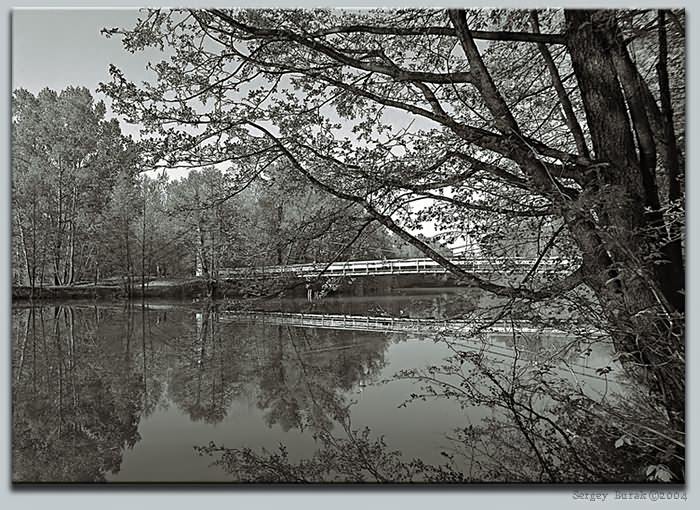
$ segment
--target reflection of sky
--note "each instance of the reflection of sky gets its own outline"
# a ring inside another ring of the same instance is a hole
[[[285,431],[279,424],[265,425],[265,419],[268,409],[259,409],[257,405],[260,390],[253,384],[249,384],[249,391],[245,391],[228,407],[226,416],[223,421],[215,425],[200,421],[194,422],[176,403],[169,401],[139,423],[140,440],[133,449],[125,452],[119,474],[107,476],[110,481],[220,481],[231,480],[220,469],[207,467],[214,458],[198,456],[192,447],[196,445],[204,446],[211,442],[231,448],[249,447],[259,452],[262,447],[273,451],[281,442],[285,445],[292,461],[310,457],[318,446],[313,440],[310,431],[304,434],[295,428]],[[410,393],[417,390],[417,386],[407,380],[378,385],[368,381],[368,385],[363,387],[356,385],[346,395],[347,399],[357,401],[351,409],[352,429],[371,428],[373,437],[384,435],[390,450],[401,450],[407,459],[417,457],[429,463],[439,463],[444,460],[439,452],[450,444],[445,435],[453,429],[478,420],[479,410],[463,411],[452,402],[442,400],[414,403],[404,408],[398,408]],[[437,362],[448,354],[444,346],[414,338],[406,342],[390,343],[383,357],[389,364],[371,378],[376,381],[391,377],[398,370],[411,368],[426,363]],[[384,334],[376,334],[378,341],[383,342]],[[344,437],[342,430],[333,430],[340,437]]]
[[[193,422],[187,414],[171,401],[140,421],[139,432],[141,439],[131,451],[125,451],[120,473],[107,477],[112,481],[225,481],[231,478],[217,467],[209,467],[213,457],[200,457],[191,448],[195,445],[206,445],[209,441],[231,448],[249,447],[256,451],[263,449],[273,450],[281,443],[285,445],[292,462],[311,457],[317,446],[309,433],[305,434],[294,428],[286,431],[278,424],[265,425],[265,415],[270,411],[257,406],[259,389],[252,383],[229,407],[223,421],[214,425],[201,421]],[[453,446],[446,437],[454,428],[477,424],[492,411],[474,407],[462,410],[451,401],[442,399],[414,402],[405,407],[399,407],[411,392],[420,392],[418,384],[404,380],[381,384],[375,382],[391,377],[398,371],[439,362],[450,353],[443,344],[427,341],[417,336],[410,336],[403,341],[390,343],[383,357],[388,364],[363,387],[356,385],[345,396],[356,403],[351,409],[352,428],[357,429],[368,427],[372,430],[372,437],[384,436],[389,450],[400,450],[406,459],[416,457],[428,463],[440,464],[444,459],[439,452]],[[340,437],[345,437],[341,429],[333,431]]]

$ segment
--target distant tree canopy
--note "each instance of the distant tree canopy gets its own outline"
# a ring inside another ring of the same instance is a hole
[[[176,231],[171,235],[181,238],[184,248],[175,252],[192,254],[189,275],[197,263],[197,271],[208,277],[215,277],[219,269],[234,267],[259,267],[267,265],[284,265],[309,262],[327,262],[340,253],[344,260],[362,259],[400,256],[404,242],[382,229],[369,228],[360,208],[319,191],[292,170],[277,164],[272,173],[253,177],[241,190],[232,171],[223,172],[212,167],[191,171],[188,176],[164,185],[162,209],[167,211]]]
[[[209,166],[191,172],[183,179],[172,181],[164,174],[155,177],[143,160],[141,145],[123,135],[116,119],[106,120],[104,103],[96,102],[86,88],[70,87],[58,93],[45,88],[36,96],[21,88],[13,93],[13,174],[13,282],[37,288],[43,285],[67,285],[116,277],[121,281],[139,276],[192,277],[198,267],[203,275],[215,277],[221,267],[268,265],[330,260],[343,246],[345,259],[360,259],[398,256],[403,244],[382,229],[368,228],[360,208],[317,190],[303,178],[279,162],[272,173],[254,177],[244,191],[237,188],[231,172]]]
[[[115,110],[153,133],[148,149],[154,163],[191,165],[235,161],[241,168],[238,184],[267,171],[274,162],[283,161],[317,189],[362,208],[370,220],[378,222],[468,283],[509,299],[539,300],[556,298],[584,285],[620,353],[648,372],[652,386],[674,429],[684,428],[684,27],[683,11],[578,10],[372,10],[149,10],[133,29],[111,29],[108,34],[122,36],[125,49],[134,53],[149,46],[167,49],[167,59],[150,65],[156,76],[151,83],[135,85],[119,69],[111,67],[112,80],[101,87],[114,101]],[[570,254],[577,264],[555,281],[542,281],[533,270],[519,286],[506,285],[463,270],[410,232],[426,218],[436,222],[449,240],[463,235],[517,238],[523,231],[540,236],[539,256],[551,250]],[[429,207],[410,208],[409,203],[431,200]]]
[[[12,139],[13,260],[17,279],[35,287],[44,282],[62,285],[69,284],[93,274],[104,256],[102,228],[108,220],[106,215],[112,194],[120,175],[129,180],[138,172],[138,156],[134,142],[122,135],[117,120],[105,120],[105,105],[96,101],[85,87],[70,87],[58,93],[45,88],[36,96],[23,89],[15,90],[12,100]]]

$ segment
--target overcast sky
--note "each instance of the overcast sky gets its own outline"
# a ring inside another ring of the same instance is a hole
[[[104,100],[109,108],[110,102],[105,96],[96,92],[99,83],[109,81],[109,65],[114,64],[125,72],[126,76],[136,81],[148,80],[153,75],[145,68],[148,60],[161,60],[162,54],[156,49],[132,54],[125,51],[118,36],[108,38],[99,32],[104,28],[133,28],[139,15],[138,9],[22,9],[12,11],[12,89],[24,88],[35,94],[46,87],[59,91],[69,86],[84,86],[90,89],[96,98]],[[125,133],[136,135],[138,129],[121,121],[122,128]]]
[[[100,34],[101,29],[107,27],[132,28],[139,14],[139,10],[54,10],[35,9],[31,10],[14,10],[12,14],[12,88],[23,87],[35,93],[45,87],[60,90],[69,85],[85,85],[94,92],[99,82],[109,80],[108,67],[112,63],[125,70],[128,76],[144,79],[148,76],[145,70],[146,59],[143,54],[130,54],[123,50],[119,37],[108,38]],[[158,55],[154,50],[150,56]]]

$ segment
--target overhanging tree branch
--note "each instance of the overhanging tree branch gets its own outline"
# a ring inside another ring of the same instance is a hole
[[[569,97],[564,87],[562,79],[550,52],[548,48],[544,43],[538,42],[537,46],[545,62],[551,77],[553,85],[555,89],[561,105],[564,111],[566,121],[576,144],[579,155],[586,158],[590,157],[581,126],[575,114]],[[539,33],[540,31],[537,11],[533,10],[531,13],[531,20],[534,32]]]
[[[582,283],[582,272],[580,268],[565,278],[536,291],[524,288],[515,288],[497,284],[483,279],[459,267],[427,244],[397,225],[391,217],[380,212],[371,205],[365,198],[352,195],[334,188],[324,183],[311,174],[283,144],[280,140],[264,127],[249,120],[247,123],[273,141],[294,167],[316,187],[337,197],[359,204],[375,219],[408,243],[418,248],[430,258],[452,273],[464,282],[497,295],[535,300],[547,299],[573,289]]]
[[[309,37],[285,30],[253,27],[240,22],[221,10],[214,9],[210,12],[232,27],[261,39],[283,42],[294,42],[328,57],[342,64],[361,70],[387,75],[400,82],[404,81],[447,84],[454,83],[469,83],[471,79],[470,73],[435,73],[404,70],[395,65],[387,65],[375,61],[370,62],[352,57],[334,48]]]
[[[310,37],[323,37],[336,34],[344,34],[363,33],[379,35],[390,35],[414,37],[419,37],[435,35],[451,37],[455,37],[454,31],[448,27],[429,26],[425,27],[383,27],[367,25],[347,25],[319,31],[309,34]],[[474,39],[496,41],[508,41],[562,45],[566,43],[565,34],[548,34],[506,31],[486,31],[474,30],[473,35]]]

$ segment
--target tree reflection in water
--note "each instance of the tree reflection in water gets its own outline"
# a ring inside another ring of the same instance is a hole
[[[483,346],[479,349],[458,338],[445,336],[437,339],[449,346],[452,354],[440,364],[397,372],[394,379],[406,379],[418,382],[421,390],[412,394],[403,405],[433,399],[445,399],[464,408],[479,408],[485,412],[478,423],[455,429],[451,435],[452,447],[441,452],[445,460],[442,464],[428,464],[418,458],[409,459],[367,428],[354,429],[351,420],[352,403],[339,394],[329,393],[311,403],[317,410],[306,424],[314,428],[317,448],[313,455],[301,460],[292,460],[283,444],[276,451],[220,447],[213,443],[197,448],[199,454],[213,456],[216,464],[232,475],[233,480],[252,482],[373,482],[377,483],[536,482],[550,483],[651,481],[649,466],[659,466],[667,480],[673,473],[668,466],[683,465],[681,458],[674,458],[673,448],[661,448],[664,439],[671,443],[684,439],[665,436],[664,417],[658,410],[644,408],[644,388],[623,383],[623,375],[616,381],[607,381],[607,367],[576,376],[577,358],[590,354],[590,347],[563,337],[549,336],[544,346],[542,335],[524,336],[513,333],[504,343],[512,347],[512,354],[500,357]],[[586,386],[580,376],[599,379],[597,385]],[[649,421],[649,416],[658,416],[656,421]]]
[[[13,481],[103,481],[106,472],[118,472],[123,449],[131,447],[139,440],[138,429],[139,417],[151,412],[154,402],[146,396],[143,374],[139,374],[138,348],[143,339],[138,337],[132,312],[127,314],[128,320],[116,323],[109,320],[111,311],[99,308],[76,309],[61,306],[53,308],[32,308],[15,311],[13,315],[13,399],[12,416],[13,438]]]
[[[649,465],[673,466],[672,450],[663,445],[683,438],[663,439],[663,419],[649,421],[655,410],[638,408],[637,386],[625,386],[624,399],[615,396],[616,385],[602,380],[608,375],[576,366],[590,347],[555,338],[502,338],[500,342],[513,356],[486,351],[476,343],[453,337],[436,339],[449,347],[449,357],[438,364],[399,371],[395,378],[416,383],[407,403],[447,399],[451,406],[460,406],[479,418],[454,429],[438,463],[413,458],[390,446],[393,440],[351,421],[355,390],[387,376],[385,355],[389,346],[406,338],[402,335],[296,328],[263,322],[233,323],[224,320],[216,307],[206,305],[200,308],[92,306],[18,308],[13,310],[13,481],[23,482],[103,481],[121,469],[123,455],[140,441],[139,425],[143,419],[173,404],[194,422],[222,424],[236,402],[253,402],[268,427],[279,426],[283,432],[296,430],[315,439],[315,449],[303,458],[290,454],[284,445],[276,449],[226,448],[203,439],[195,448],[230,475],[232,481],[357,481],[384,482],[531,481],[556,482],[645,480]],[[597,376],[604,398],[582,385],[582,378]],[[545,362],[555,352],[565,365]],[[631,428],[635,414],[648,417]]]
[[[222,422],[234,401],[254,398],[268,425],[279,424],[283,430],[298,429],[303,432],[311,424],[331,427],[333,416],[326,405],[364,379],[372,378],[383,365],[384,350],[392,339],[390,335],[380,337],[363,333],[288,329],[274,324],[223,324],[215,307],[205,306],[198,310],[119,306],[45,306],[13,310],[13,480],[17,482],[83,482],[104,481],[107,474],[119,473],[123,453],[139,443],[139,422],[157,409],[173,403],[193,420],[213,424]]]

